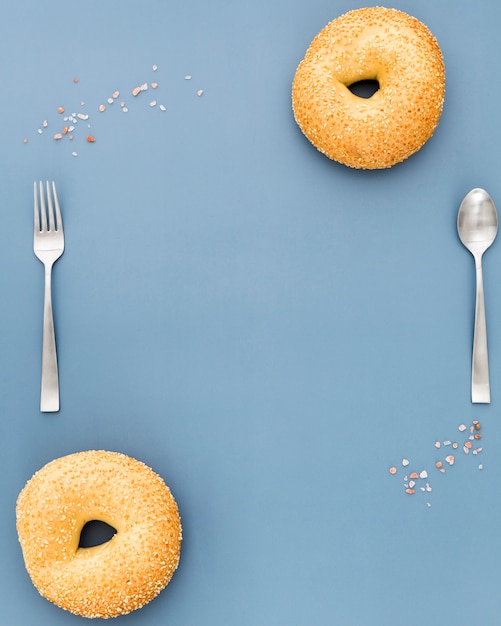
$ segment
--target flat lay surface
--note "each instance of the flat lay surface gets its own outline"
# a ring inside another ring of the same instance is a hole
[[[80,5],[4,0],[0,5],[2,120],[0,205],[3,211],[0,379],[2,454],[0,623],[11,626],[84,624],[86,620],[61,610],[40,596],[26,573],[15,527],[16,498],[28,479],[51,459],[92,448],[121,452],[146,463],[165,480],[177,502],[184,530],[179,567],[165,591],[142,609],[115,619],[114,624],[195,626],[433,626],[441,624],[496,626],[501,620],[500,480],[501,468],[501,243],[498,238],[484,255],[484,280],[492,404],[471,404],[470,386],[475,286],[475,261],[459,240],[455,224],[461,200],[474,187],[484,188],[501,208],[499,99],[501,87],[493,78],[499,55],[500,3],[465,3],[399,0],[391,5],[422,20],[436,37],[444,55],[446,79],[445,107],[434,135],[415,156],[385,171],[357,171],[332,162],[313,148],[296,125],[291,109],[291,83],[297,66],[314,36],[331,20],[365,4],[323,0],[238,3],[220,0],[89,2]],[[65,250],[52,272],[52,293],[59,366],[60,412],[39,412],[42,347],[43,267],[33,253],[33,181],[55,179],[64,222]]]

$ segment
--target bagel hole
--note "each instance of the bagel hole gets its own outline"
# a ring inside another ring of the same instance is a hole
[[[79,544],[79,548],[91,548],[106,543],[111,540],[117,531],[114,527],[100,520],[91,520],[85,524],[81,531]]]
[[[378,81],[374,79],[367,79],[363,80],[357,81],[348,86],[348,89],[355,95],[359,97],[367,99],[371,97],[379,90],[380,86]]]

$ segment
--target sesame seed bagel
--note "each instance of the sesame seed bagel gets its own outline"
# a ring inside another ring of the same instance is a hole
[[[17,529],[27,571],[40,594],[61,608],[86,618],[107,618],[119,616],[140,608],[151,600],[167,585],[178,565],[182,535],[177,504],[161,477],[143,463],[121,453],[91,450],[59,458],[47,464],[29,480],[19,495],[16,509]],[[115,528],[117,532],[109,542],[89,548],[78,547],[83,526],[91,520],[100,520]]]
[[[329,23],[313,40],[295,73],[292,89],[292,106],[295,119],[304,134],[316,148],[330,158],[352,168],[365,169],[379,169],[391,167],[418,151],[432,135],[438,123],[442,111],[445,89],[445,71],[442,53],[435,38],[425,25],[417,19],[399,10],[377,7],[350,11]],[[350,91],[349,86],[361,80],[376,80],[380,88],[369,98],[359,97]]]

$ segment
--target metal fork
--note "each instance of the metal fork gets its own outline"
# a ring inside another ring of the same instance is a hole
[[[44,188],[43,184],[40,180],[38,194],[36,181],[34,185],[34,252],[38,259],[44,264],[45,272],[44,307],[41,388],[40,412],[59,412],[59,391],[58,370],[55,335],[52,309],[51,280],[52,267],[56,260],[64,253],[64,234],[61,213],[55,183],[52,181],[52,191],[48,180],[46,184],[47,208],[46,206]]]

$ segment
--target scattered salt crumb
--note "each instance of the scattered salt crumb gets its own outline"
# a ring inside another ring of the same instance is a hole
[[[457,429],[461,432],[469,431],[469,436],[460,444],[457,442],[451,442],[451,440],[435,441],[434,446],[438,449],[444,446],[451,446],[455,450],[461,445],[463,451],[467,456],[471,451],[472,455],[477,455],[482,451],[482,447],[475,447],[473,442],[482,440],[482,435],[478,432],[482,429],[477,419],[473,420],[470,427],[464,424],[460,424]],[[405,492],[414,495],[415,491],[427,493],[431,492],[432,488],[430,484],[427,480],[428,476],[428,472],[424,469],[418,473],[414,471],[410,472],[408,476],[404,476],[403,485]],[[452,467],[456,462],[456,458],[454,454],[449,454],[442,460],[436,460],[435,467],[442,473],[446,473],[445,465]],[[404,467],[408,466],[410,463],[407,458],[403,458],[401,462]],[[397,467],[389,467],[390,474],[397,474]],[[483,470],[483,464],[478,464],[478,470]],[[431,505],[428,501],[426,506],[430,507]],[[422,483],[418,482],[421,478]]]
[[[138,94],[142,92],[148,90],[148,84],[146,83],[141,84],[143,85],[137,86],[132,90],[132,95],[135,96],[140,95]]]
[[[443,464],[441,461],[437,461],[439,462],[436,462],[435,466],[441,473],[445,473],[445,467],[444,469]]]
[[[87,103],[83,99],[79,102],[81,107],[80,112],[65,113],[65,108],[62,106],[57,107],[57,112],[62,115],[65,124],[61,132],[56,132],[53,136],[54,139],[59,140],[66,136],[70,140],[74,140],[73,132],[78,122],[82,120],[89,120],[90,116],[86,113],[84,107]],[[107,105],[112,105],[120,97],[120,90],[115,90],[109,97],[105,98],[103,102],[97,106],[97,110],[102,113],[107,110]],[[132,91],[133,95],[136,96],[149,89],[156,89],[160,86],[158,82],[145,82],[136,86]],[[163,104],[158,104],[158,100],[154,99],[149,101],[149,107],[157,107],[164,113],[168,108]],[[37,130],[38,134],[43,135],[43,130],[49,126],[48,120],[44,120],[42,124]],[[129,110],[122,100],[121,109],[126,114]],[[195,94],[200,98],[204,93],[204,89],[198,89]],[[96,140],[90,134],[86,140],[92,143]],[[187,74],[183,77],[188,81],[192,79],[192,74]],[[152,66],[153,71],[157,71],[158,67],[156,64]],[[74,77],[73,82],[78,83],[79,79]],[[28,144],[28,138],[24,138],[23,142]],[[90,129],[91,125],[87,123],[87,127]],[[77,154],[72,152],[73,157]]]
[[[431,508],[432,504],[429,502],[427,502],[426,505],[428,508]]]
[[[74,157],[77,157],[78,155],[78,153],[77,152],[73,152],[70,154]]]

